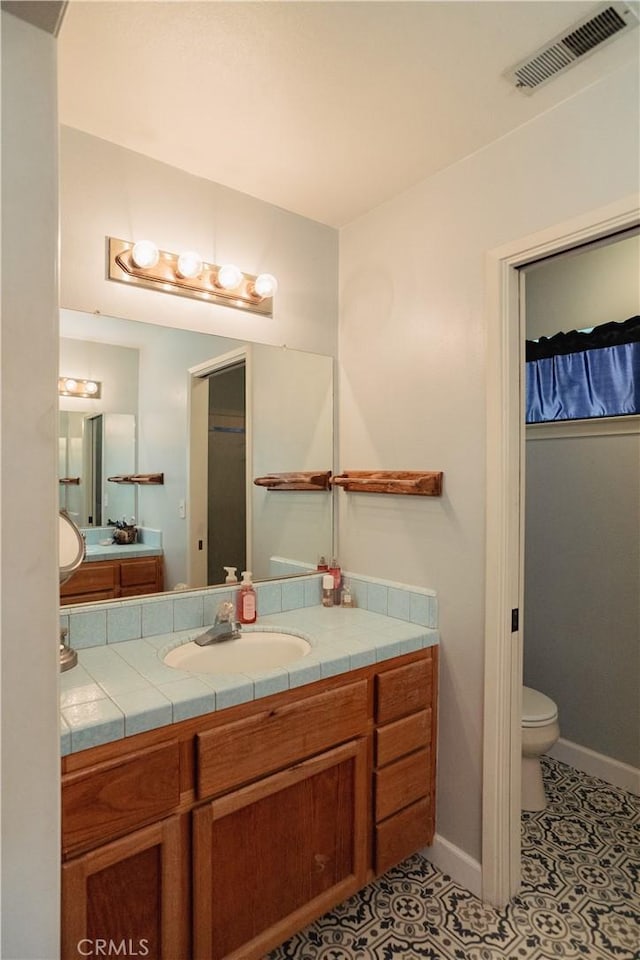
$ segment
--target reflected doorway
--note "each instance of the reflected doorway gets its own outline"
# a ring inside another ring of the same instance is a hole
[[[251,568],[249,495],[247,487],[249,471],[249,405],[247,396],[249,363],[246,347],[213,359],[190,370],[191,378],[189,421],[189,527],[188,582],[192,588],[224,582],[226,576],[225,567],[236,567],[239,580],[241,571]]]
[[[221,582],[225,577],[224,566],[235,566],[239,575],[246,567],[246,398],[245,388],[246,376],[245,361],[213,372],[207,377],[209,388],[207,498],[207,584]]]

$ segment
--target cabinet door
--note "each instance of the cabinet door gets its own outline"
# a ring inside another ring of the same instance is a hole
[[[127,597],[161,592],[163,588],[162,566],[161,558],[155,557],[126,559],[120,562],[120,592],[122,597]]]
[[[207,804],[194,812],[194,955],[199,960],[256,960],[297,930],[361,888],[366,883],[368,817],[366,739],[359,739],[327,752]]]
[[[62,960],[78,960],[83,957],[106,955],[107,948],[121,956],[147,957],[151,960],[175,960],[188,957],[189,947],[189,928],[187,920],[189,877],[188,862],[187,817],[174,816],[65,863],[62,870]]]

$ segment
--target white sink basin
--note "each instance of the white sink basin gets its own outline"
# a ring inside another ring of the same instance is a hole
[[[266,670],[284,666],[305,656],[310,652],[311,646],[306,640],[295,635],[279,632],[257,631],[241,632],[239,638],[201,646],[191,641],[173,649],[164,657],[164,663],[171,667],[196,673],[236,673],[245,671]]]

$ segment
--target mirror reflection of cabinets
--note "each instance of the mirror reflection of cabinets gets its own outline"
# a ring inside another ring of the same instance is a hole
[[[254,477],[276,472],[333,469],[333,360],[329,357],[133,321],[62,310],[61,314],[60,375],[92,378],[103,383],[100,399],[60,398],[60,478],[80,477],[80,484],[60,483],[60,502],[81,526],[99,526],[108,520],[135,517],[139,526],[161,531],[167,588],[184,583],[194,587],[223,582],[222,558],[237,551],[220,542],[219,532],[226,525],[236,533],[244,521],[226,506],[212,508],[207,490],[203,530],[194,532],[190,485],[192,473],[190,427],[194,412],[192,383],[208,365],[215,369],[217,359],[240,352],[245,366],[246,423],[241,425],[234,412],[213,411],[204,417],[205,445],[212,430],[218,442],[225,437],[242,438],[246,463],[244,489],[238,492],[239,478],[230,481],[236,500],[245,502],[245,557],[230,556],[224,565],[248,567],[258,580],[283,573],[269,562],[272,556],[314,565],[319,555],[332,553],[332,494],[328,492],[272,492],[253,484]],[[143,486],[108,482],[109,475],[164,473],[163,485]],[[217,555],[210,568],[193,560],[197,552],[205,555],[215,533]],[[217,463],[208,473],[224,477],[226,468]],[[217,451],[235,445],[218,443],[211,446]]]

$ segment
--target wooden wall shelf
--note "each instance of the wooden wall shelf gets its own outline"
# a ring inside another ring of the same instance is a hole
[[[441,496],[442,492],[443,473],[436,471],[363,471],[349,470],[331,478],[331,484],[342,487],[346,492],[358,492],[422,496]]]
[[[291,472],[275,473],[254,479],[254,484],[265,487],[269,490],[300,491],[326,491],[330,489],[331,479],[331,471],[302,471],[298,472]]]
[[[151,474],[139,474],[123,475],[108,477],[108,481],[121,484],[159,485],[164,484],[164,473],[153,473]]]

